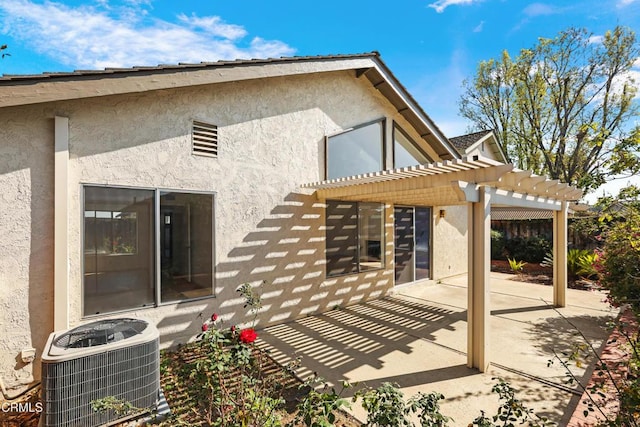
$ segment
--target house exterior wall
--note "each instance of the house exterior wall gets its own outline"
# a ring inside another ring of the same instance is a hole
[[[468,235],[467,231],[468,227],[468,205],[456,205],[454,206],[436,206],[433,208],[434,218],[433,255],[433,279],[437,281],[444,278],[465,273],[468,271]],[[439,214],[440,210],[444,210],[444,217],[440,218]]]
[[[3,287],[12,291],[0,293],[0,375],[9,388],[38,379],[40,359],[47,336],[53,329],[53,276],[54,116],[69,118],[69,175],[68,262],[69,328],[93,319],[82,315],[83,257],[82,232],[83,215],[82,184],[210,192],[215,193],[215,239],[216,297],[195,301],[169,304],[97,317],[127,317],[147,318],[158,326],[164,346],[174,345],[198,334],[202,321],[216,311],[227,325],[250,322],[236,288],[246,282],[262,286],[263,308],[257,318],[259,328],[383,295],[393,287],[393,206],[385,206],[386,268],[353,275],[325,278],[324,207],[311,193],[299,189],[300,184],[321,180],[324,172],[324,135],[384,117],[389,124],[394,120],[417,141],[420,137],[368,82],[356,79],[350,71],[246,81],[1,109],[0,150],[0,216],[0,233],[7,239],[0,247],[0,278]],[[220,139],[218,159],[191,155],[191,124],[194,119],[217,125]],[[434,275],[442,275],[439,250],[452,252],[449,232],[462,233],[456,208],[444,220],[436,220],[434,239]],[[34,347],[38,357],[34,363],[17,362],[21,350]],[[455,250],[451,259],[467,260]],[[459,265],[451,265],[446,271],[459,270]]]
[[[0,375],[6,387],[32,382],[34,374],[39,377],[39,363],[23,363],[20,352],[35,346],[39,354],[50,332],[53,319],[53,232],[54,126],[50,108],[37,106],[29,108],[15,108],[10,111],[0,111],[0,164],[0,235],[4,236],[0,249],[0,364]]]

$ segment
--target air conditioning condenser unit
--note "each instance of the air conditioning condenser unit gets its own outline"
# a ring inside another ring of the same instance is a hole
[[[122,417],[111,410],[97,412],[93,410],[91,402],[112,396],[137,408],[154,408],[157,403],[160,387],[159,354],[159,334],[155,326],[141,319],[120,318],[95,321],[66,331],[50,334],[42,358],[42,393],[43,411],[40,425],[47,427],[90,427],[112,422]]]

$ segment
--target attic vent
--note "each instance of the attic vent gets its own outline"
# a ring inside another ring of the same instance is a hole
[[[217,157],[218,151],[218,135],[217,126],[215,125],[197,121],[193,121],[192,136],[192,153],[198,155],[213,157]]]

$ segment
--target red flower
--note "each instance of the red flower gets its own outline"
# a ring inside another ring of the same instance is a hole
[[[254,329],[250,328],[241,331],[239,337],[240,341],[244,343],[251,343],[255,341],[257,337],[257,335]]]
[[[201,328],[203,332],[206,332],[208,329],[208,324],[204,323],[203,323]]]
[[[218,317],[217,313],[213,313],[211,317],[211,319],[213,322],[217,321]]]

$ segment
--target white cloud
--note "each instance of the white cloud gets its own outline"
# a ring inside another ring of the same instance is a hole
[[[603,42],[604,38],[604,36],[600,35],[593,35],[588,38],[588,43],[591,44],[600,44]]]
[[[510,31],[511,32],[518,31],[523,27],[528,24],[535,18],[542,16],[547,16],[552,15],[559,14],[563,13],[563,9],[550,5],[542,3],[531,3],[525,7],[522,11],[523,17]]]
[[[637,2],[638,0],[621,0],[617,2],[617,7],[620,8],[625,7]]]
[[[428,7],[435,9],[437,13],[442,13],[448,6],[455,5],[461,5],[477,3],[482,0],[437,0],[437,1],[428,5]]]
[[[560,12],[553,6],[541,3],[532,3],[527,6],[523,11],[524,14],[529,17],[535,17],[539,16],[552,15]]]
[[[212,35],[232,40],[235,40],[246,36],[247,34],[246,30],[242,27],[237,25],[229,24],[224,23],[219,16],[200,17],[193,15],[190,18],[183,14],[182,14],[178,16],[179,21],[183,22],[193,29],[200,29]]]
[[[3,0],[0,4],[0,24],[2,31],[23,42],[39,52],[72,67],[102,68],[107,67],[127,67],[135,65],[152,65],[163,63],[214,61],[221,59],[260,58],[292,55],[295,50],[283,42],[276,40],[265,40],[259,37],[243,40],[249,34],[242,26],[226,23],[218,16],[178,16],[176,23],[155,19],[148,19],[144,5],[149,5],[149,0],[129,0],[127,7],[112,8],[106,1],[93,6],[72,7],[53,2],[37,3],[27,0]]]
[[[484,28],[485,21],[481,21],[473,30],[474,33],[478,33],[483,31],[483,26]]]

